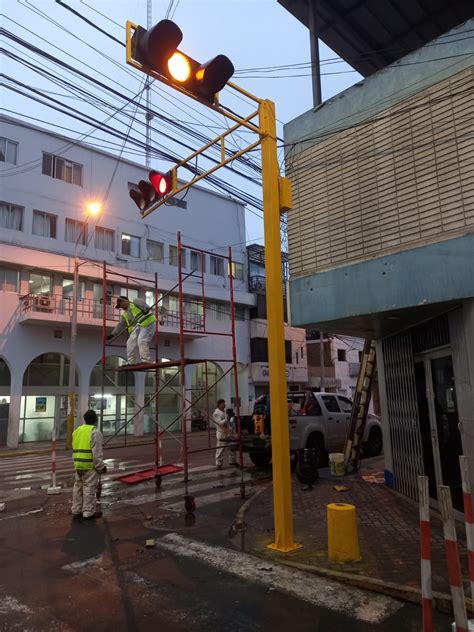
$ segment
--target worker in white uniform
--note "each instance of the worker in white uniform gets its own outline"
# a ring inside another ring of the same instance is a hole
[[[72,439],[74,465],[76,472],[73,493],[72,515],[74,519],[82,518],[87,520],[101,517],[102,513],[96,511],[96,490],[99,479],[99,475],[107,471],[103,458],[103,440],[102,433],[96,428],[97,420],[97,413],[93,410],[88,410],[84,415],[84,424],[80,426],[74,431]]]
[[[225,399],[219,399],[217,403],[217,407],[213,413],[212,418],[216,428],[216,468],[220,470],[223,466],[223,457],[225,448],[230,446],[229,442],[223,440],[231,437],[231,434],[229,424],[225,411]],[[236,454],[235,450],[229,450],[229,465],[236,465]]]
[[[150,307],[144,300],[137,298],[132,301],[125,296],[119,296],[114,308],[123,310],[122,317],[119,323],[107,337],[107,341],[119,335],[122,331],[127,330],[128,336],[126,350],[128,364],[137,364],[137,349],[139,353],[139,362],[143,363],[147,363],[151,362],[150,349],[150,343],[155,333],[155,317]]]

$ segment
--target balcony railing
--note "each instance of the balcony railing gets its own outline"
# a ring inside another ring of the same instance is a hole
[[[249,288],[251,292],[253,292],[265,294],[266,290],[266,277],[261,275],[251,275],[249,278]],[[283,295],[286,296],[286,285],[284,282],[283,287]]]
[[[73,302],[71,298],[64,298],[63,296],[51,294],[30,294],[20,297],[23,313],[30,313],[32,312],[67,316],[70,318],[72,314]],[[102,320],[103,316],[103,308],[102,301],[88,298],[83,298],[77,302],[77,310],[78,318]],[[166,308],[160,308],[158,319],[159,325],[175,329],[179,329],[179,312],[167,310]],[[199,331],[203,329],[203,317],[198,314],[192,314],[185,311],[184,316],[184,329]],[[111,304],[106,304],[106,320],[117,322],[121,319],[121,313]]]

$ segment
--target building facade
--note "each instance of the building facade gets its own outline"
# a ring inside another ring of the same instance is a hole
[[[414,51],[388,66],[378,59],[380,69],[356,85],[285,125],[287,175],[293,180],[294,208],[288,216],[291,314],[292,324],[376,340],[380,399],[383,424],[387,482],[409,497],[417,498],[417,474],[429,475],[431,496],[435,503],[438,484],[450,484],[456,508],[462,507],[458,456],[462,452],[474,458],[474,149],[473,138],[474,102],[474,45],[470,34],[474,27],[472,18],[431,41],[420,42]],[[385,33],[395,27],[386,15]],[[374,38],[384,32],[374,28]]]
[[[60,436],[64,436],[67,405],[74,257],[79,261],[79,289],[76,385],[78,396],[78,419],[89,406],[102,411],[105,434],[112,434],[149,400],[149,404],[126,429],[136,435],[154,431],[153,394],[156,389],[152,375],[119,373],[113,370],[125,361],[124,337],[106,349],[107,360],[104,374],[100,362],[102,353],[103,307],[105,300],[107,333],[117,324],[120,314],[114,308],[114,297],[121,294],[146,299],[151,306],[155,301],[155,281],[159,300],[158,361],[175,360],[179,357],[179,331],[177,273],[177,230],[186,246],[183,263],[184,273],[203,270],[206,298],[203,302],[201,280],[190,275],[183,283],[186,327],[185,357],[209,360],[206,376],[203,363],[186,367],[187,398],[197,400],[208,382],[210,386],[226,372],[232,357],[230,337],[201,334],[203,315],[214,331],[230,332],[229,271],[226,259],[229,245],[234,244],[232,250],[240,397],[244,411],[249,402],[248,366],[250,360],[249,309],[254,303],[254,296],[248,292],[245,240],[245,212],[241,202],[194,186],[183,200],[162,207],[143,221],[129,196],[129,188],[148,176],[145,167],[15,119],[2,118],[0,136],[0,443],[16,446],[24,442],[51,439],[54,418],[58,423]],[[169,384],[158,397],[161,425],[177,430],[180,407],[179,377],[169,368],[160,377]],[[233,382],[229,373],[210,392],[210,407],[218,397],[234,399]],[[97,219],[86,215],[89,202],[102,202],[102,209]],[[203,259],[194,248],[208,251]]]
[[[255,295],[255,304],[250,310],[250,355],[249,378],[251,384],[252,394],[256,397],[269,393],[269,377],[267,327],[265,259],[264,245],[253,244],[247,247],[249,290]],[[287,305],[284,301],[286,373],[288,391],[296,391],[304,389],[308,383],[308,364],[306,346],[306,332],[303,328],[292,327],[287,324]],[[286,253],[282,253],[282,268],[284,298],[286,299],[286,292],[288,277],[288,258]]]

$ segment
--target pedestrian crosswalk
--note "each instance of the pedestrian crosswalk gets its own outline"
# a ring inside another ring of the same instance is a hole
[[[105,459],[109,471],[102,477],[102,507],[121,505],[136,506],[159,502],[160,507],[171,512],[181,512],[183,508],[183,500],[185,489],[183,472],[179,472],[163,477],[161,488],[156,488],[153,480],[137,485],[125,485],[116,479],[123,474],[153,467],[154,463],[135,459]],[[248,472],[241,473],[240,469],[230,468],[216,471],[215,466],[210,463],[189,468],[188,494],[195,497],[199,508],[241,496],[241,484],[244,483],[248,493],[251,476]],[[14,490],[46,491],[52,480],[50,455],[25,456],[0,459],[0,497]],[[70,455],[59,455],[56,459],[56,477],[57,485],[64,489],[70,489],[74,481],[74,471]]]
[[[51,455],[32,455],[31,456],[11,457],[0,459],[0,491],[16,489],[21,490],[29,490],[46,489],[51,484],[52,476],[52,470]],[[110,470],[103,477],[103,483],[112,481],[118,476],[134,470],[152,467],[153,463],[145,463],[139,460],[104,459]],[[71,455],[56,455],[56,472],[57,484],[64,488],[72,486],[74,479],[74,471]]]

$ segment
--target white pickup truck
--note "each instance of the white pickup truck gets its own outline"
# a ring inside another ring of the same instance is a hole
[[[313,392],[306,414],[298,414],[305,399],[306,393],[288,393],[288,399],[290,414],[289,420],[290,432],[290,453],[297,453],[299,449],[308,448],[314,450],[315,459],[320,467],[327,463],[327,454],[333,452],[340,452],[344,450],[345,441],[351,416],[352,404],[351,400],[344,396],[328,393]],[[383,445],[381,423],[379,417],[369,413],[363,438],[363,453],[367,456],[375,456],[381,453]]]

